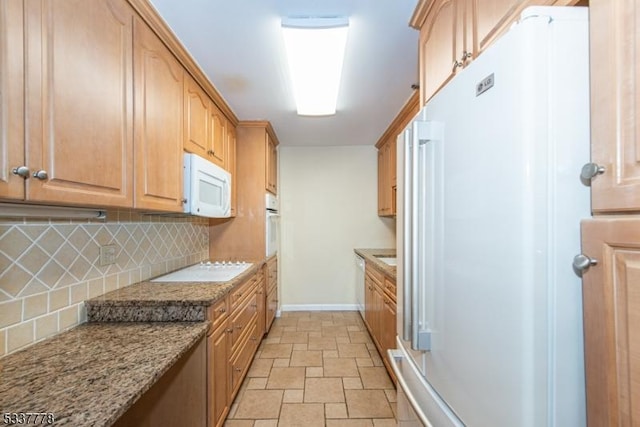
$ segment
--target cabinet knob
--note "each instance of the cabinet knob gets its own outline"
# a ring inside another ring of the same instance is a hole
[[[233,333],[233,328],[227,328],[226,331],[228,333]]]
[[[182,199],[181,200],[182,204],[186,204],[188,201],[188,199],[184,198]]]
[[[455,72],[456,69],[459,68],[463,67],[464,63],[456,60],[457,61],[454,61],[452,68],[452,72]],[[387,209],[389,208],[385,208],[382,210]]]
[[[580,176],[585,181],[590,181],[596,176],[605,172],[605,168],[595,163],[586,163],[582,168]]]
[[[38,179],[40,180],[44,180],[48,179],[48,175],[46,171],[44,170],[40,170],[38,171],[33,173],[33,177]]]
[[[234,369],[236,372],[240,372],[243,370],[239,367],[235,367]]]
[[[29,178],[30,173],[28,167],[24,166],[20,166],[12,169],[12,173],[26,179]]]
[[[472,55],[471,53],[467,51],[463,51],[460,61],[461,64],[463,64],[467,62],[467,60],[471,59]]]
[[[242,325],[239,325],[235,326],[236,329],[241,330],[242,329]]]
[[[574,257],[573,262],[573,266],[577,273],[581,275],[585,272],[592,266],[597,265],[598,261],[583,254],[579,254]]]
[[[220,313],[225,313],[226,311],[227,310],[223,307],[224,308],[221,308],[217,311]]]

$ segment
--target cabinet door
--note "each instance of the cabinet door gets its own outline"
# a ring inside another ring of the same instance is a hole
[[[385,192],[386,186],[385,184],[386,180],[385,176],[386,172],[385,164],[384,151],[382,148],[378,150],[378,215],[383,217],[386,213],[386,207],[385,203],[386,201]]]
[[[183,88],[183,69],[171,53],[145,23],[136,18],[134,22],[134,68],[136,84],[135,117],[135,153],[136,157],[135,174],[135,207],[164,211],[182,211],[183,174],[182,168]]]
[[[277,294],[277,290],[275,287],[268,291],[267,298],[266,326],[266,331],[268,332],[275,318],[278,303]]]
[[[12,172],[13,169],[25,165],[24,139],[23,56],[23,0],[0,0],[0,198],[24,199],[25,180]]]
[[[451,79],[457,70],[456,64],[464,50],[462,16],[462,0],[434,0],[426,19],[420,31],[419,41],[421,105],[425,104],[439,88]]]
[[[637,29],[640,25],[640,5],[637,1],[629,0],[610,1],[606,0],[592,0],[589,4],[590,12],[591,128],[592,161],[605,168],[604,173],[595,177],[592,181],[592,207],[594,212],[633,211],[640,211],[640,117],[640,61],[640,33]]]
[[[226,153],[227,145],[226,141],[227,133],[226,126],[227,128],[227,121],[223,114],[216,106],[212,104],[211,107],[211,146],[212,148],[210,160],[222,167],[226,167],[225,162],[227,157]]]
[[[476,37],[478,44],[477,48],[479,52],[483,51],[496,37],[509,24],[516,18],[519,13],[528,3],[533,3],[529,0],[473,0],[476,19],[475,25]],[[541,0],[535,0],[536,3],[541,4]]]
[[[208,337],[208,346],[207,350],[208,358],[208,366],[207,370],[208,380],[208,427],[215,427],[222,426],[229,409],[230,399],[230,364],[229,360],[230,354],[230,350],[228,326],[226,322],[215,331]]]
[[[266,331],[266,308],[267,304],[266,300],[267,296],[266,293],[266,281],[263,274],[262,277],[259,281],[256,289],[257,315],[257,331],[259,331],[258,335],[262,336]]]
[[[210,132],[210,102],[208,97],[192,77],[185,73],[184,86],[184,143],[183,147],[185,151],[196,154],[204,158],[207,158],[211,149],[209,145],[210,140],[209,136]]]
[[[640,418],[640,219],[623,219],[611,220],[585,220],[582,225],[582,253],[598,260],[598,264],[589,268],[583,275],[585,356],[588,425],[593,426],[636,426]]]
[[[382,357],[387,358],[386,350],[396,348],[396,303],[387,296],[383,296],[383,303],[381,315],[381,333],[380,344],[384,353]]]
[[[237,196],[238,180],[236,162],[236,146],[237,140],[235,127],[228,122],[227,131],[227,136],[226,140],[227,144],[227,148],[226,152],[227,156],[225,163],[226,169],[231,175],[231,204],[230,213],[231,217],[235,217],[237,213]]]
[[[109,0],[89,3],[85,0],[25,0],[26,52],[25,62],[26,142],[28,166],[32,173],[40,171],[41,179],[31,178],[27,180],[27,200],[90,205],[131,206],[133,201],[132,44],[132,26],[133,12],[124,0]]]
[[[277,194],[277,151],[276,146],[274,142],[267,132],[266,137],[266,176],[265,176],[267,185],[266,186],[266,190],[274,194]]]

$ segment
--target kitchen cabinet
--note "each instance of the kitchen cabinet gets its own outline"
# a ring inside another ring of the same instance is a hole
[[[638,116],[640,112],[640,64],[637,59],[640,52],[640,35],[637,30],[639,20],[640,8],[635,1],[608,2],[600,0],[591,0],[590,11],[591,112],[591,126],[592,162],[603,168],[602,173],[597,175],[591,181],[593,213],[632,212],[640,212],[640,133]]]
[[[277,257],[273,256],[267,260],[266,267],[266,287],[267,291],[266,304],[265,332],[267,334],[275,318],[278,305],[277,282],[278,275],[277,264]]]
[[[265,175],[266,181],[266,190],[277,196],[277,144],[271,136],[267,132],[266,139],[267,149],[266,162],[266,171]]]
[[[211,306],[207,312],[207,318],[211,323],[210,333],[207,338],[207,351],[208,427],[219,427],[223,425],[232,403],[249,368],[264,333],[259,328],[259,316],[264,316],[264,304],[263,295],[264,277],[260,269],[256,274],[248,278],[242,283],[236,286],[228,295]]]
[[[466,66],[502,34],[516,21],[524,8],[534,5],[583,5],[586,0],[420,0],[410,21],[411,26],[420,31],[419,40],[419,71],[420,105],[423,105],[458,72]]]
[[[227,157],[225,161],[226,168],[231,175],[231,201],[230,216],[235,218],[237,210],[237,187],[238,189],[237,180],[236,155],[236,132],[235,127],[228,121],[227,130],[227,135],[226,139],[227,145],[226,153]]]
[[[397,176],[397,140],[405,128],[416,115],[419,111],[419,91],[415,91],[402,108],[376,144],[378,151],[378,215],[384,217],[394,217],[397,211],[396,202]]]
[[[638,405],[640,401],[640,217],[614,219],[602,218],[584,221],[582,225],[583,240],[582,252],[590,258],[597,260],[597,264],[590,267],[583,274],[583,289],[586,387],[587,393],[587,417],[589,426],[601,426],[635,425],[640,414]]]
[[[396,348],[396,314],[397,310],[396,297],[396,288],[395,279],[387,275],[368,263],[365,263],[365,314],[364,319],[373,341],[381,356],[384,364],[392,379],[395,381],[395,375],[388,359],[387,350]]]
[[[212,149],[210,145],[211,138],[210,119],[210,101],[208,96],[200,86],[195,81],[191,76],[185,73],[184,86],[184,140],[183,149],[187,152],[196,154],[204,158],[208,158]]]
[[[135,155],[136,159],[135,174],[135,200],[134,207],[155,210],[182,212],[183,175],[182,171],[183,91],[183,70],[182,66],[152,30],[140,18],[134,18],[134,77],[136,82],[135,89]]]
[[[236,140],[236,171],[232,180],[232,187],[236,186],[236,216],[232,219],[212,219],[210,223],[209,245],[210,251],[221,259],[262,260],[266,258],[266,210],[265,195],[269,187],[268,177],[275,174],[277,162],[277,150],[278,140],[270,123],[265,121],[248,121],[239,123],[235,130]],[[273,176],[274,182],[278,181],[277,176]],[[271,167],[272,173],[267,172]]]
[[[3,119],[0,162],[2,166],[0,197],[36,202],[91,206],[131,206],[133,202],[133,140],[132,9],[123,0],[109,0],[95,4],[80,0],[58,1],[28,0],[24,1],[6,0],[2,2],[2,59],[2,115]],[[24,19],[21,9],[24,4]]]
[[[212,147],[210,154],[211,161],[221,167],[226,168],[225,164],[227,147],[227,120],[219,108],[213,104],[211,104],[211,116],[210,121],[211,125],[210,146]]]
[[[640,416],[640,326],[640,225],[640,169],[638,161],[638,99],[640,92],[638,85],[640,34],[636,29],[640,15],[640,5],[630,0],[622,1],[590,0],[590,79],[591,101],[591,158],[595,165],[591,186],[593,219],[582,221],[582,253],[597,262],[582,273],[585,350],[587,421],[590,426],[609,425],[636,425]]]
[[[172,365],[170,369],[148,390],[114,423],[112,427],[153,427],[161,425],[171,426],[186,425],[184,426],[202,427],[206,426],[207,402],[207,390],[206,386],[207,378],[205,374],[206,364],[207,343],[202,338],[193,348]]]

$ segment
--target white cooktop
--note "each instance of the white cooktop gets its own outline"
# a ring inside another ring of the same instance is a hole
[[[153,282],[224,282],[229,281],[236,277],[251,267],[252,263],[240,262],[204,262],[199,264],[184,268],[160,277],[150,280]]]

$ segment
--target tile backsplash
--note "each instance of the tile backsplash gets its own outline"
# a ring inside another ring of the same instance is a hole
[[[109,211],[105,221],[13,220],[0,220],[0,357],[86,321],[84,300],[209,258],[208,237],[208,220],[200,218],[176,218],[142,215],[128,211]],[[116,245],[116,263],[106,266],[99,266],[99,249],[105,245]]]

